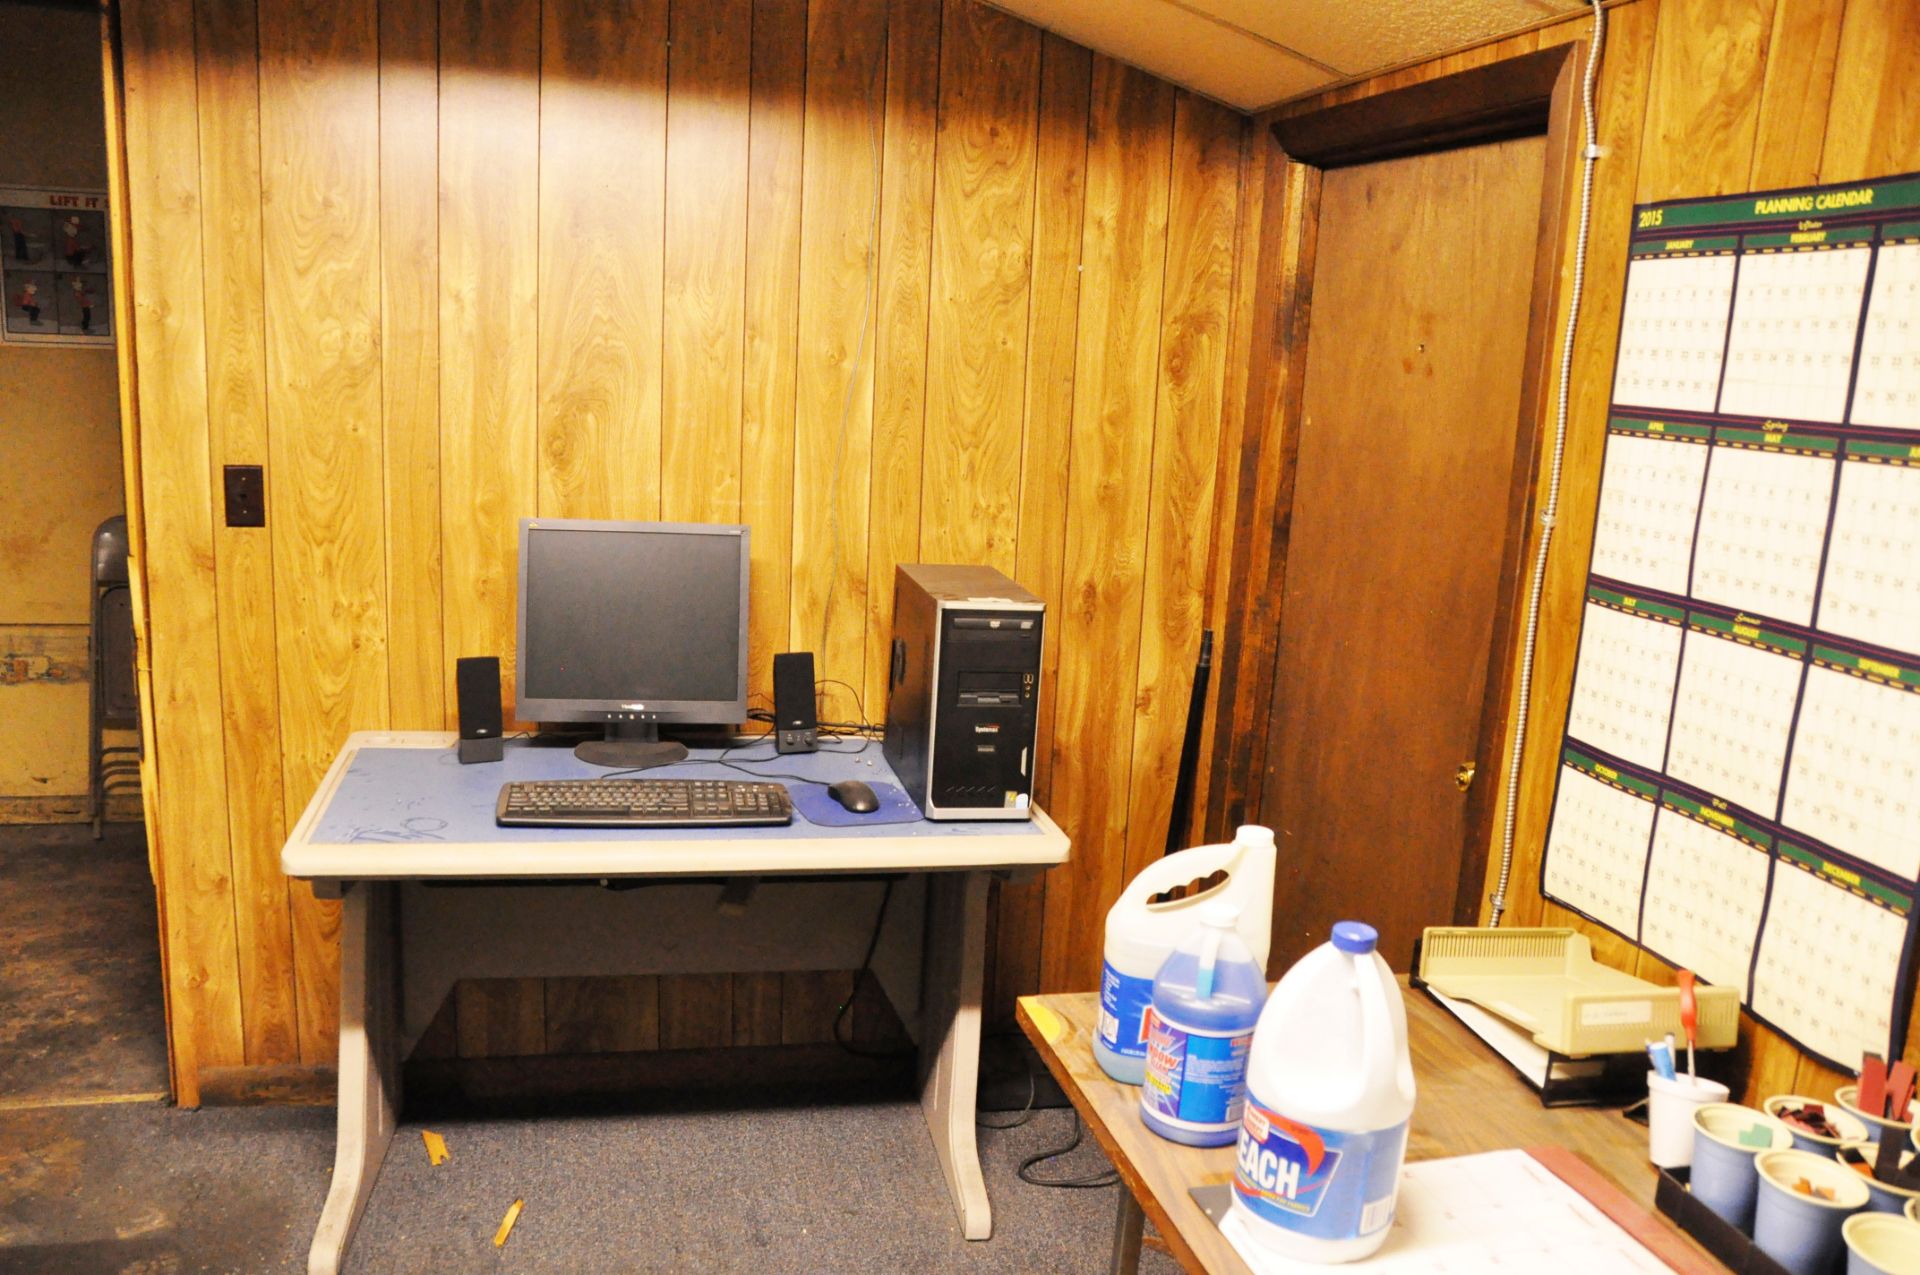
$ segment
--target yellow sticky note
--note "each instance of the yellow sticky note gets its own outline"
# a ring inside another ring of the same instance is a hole
[[[507,1240],[522,1211],[524,1204],[523,1199],[516,1199],[509,1207],[504,1216],[502,1222],[493,1239],[493,1243],[496,1248],[502,1247]]]
[[[422,1130],[423,1142],[431,1164],[436,1167],[442,1164],[450,1158],[450,1154],[441,1135],[429,1130]]]
[[[1065,1024],[1054,1011],[1035,998],[1023,998],[1027,1014],[1049,1044],[1059,1041],[1065,1033]]]

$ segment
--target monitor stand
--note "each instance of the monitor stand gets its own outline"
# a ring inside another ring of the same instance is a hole
[[[656,722],[607,722],[602,739],[584,741],[574,747],[574,754],[578,760],[592,765],[622,769],[653,768],[686,760],[689,754],[685,746],[677,742],[660,740]]]

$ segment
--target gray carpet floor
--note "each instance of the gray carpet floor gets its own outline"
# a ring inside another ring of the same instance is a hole
[[[1020,1127],[979,1131],[996,1235],[981,1244],[963,1240],[917,1104],[865,1093],[814,1104],[656,1101],[645,1114],[449,1118],[427,1125],[446,1139],[452,1159],[431,1167],[415,1121],[398,1133],[346,1265],[351,1275],[644,1272],[1061,1275],[1106,1271],[1118,1188],[1061,1191],[1021,1183],[1014,1170],[1023,1157],[1064,1144],[1073,1128],[1069,1110],[1041,1110]],[[86,1105],[95,1096],[164,1091],[166,1078],[154,901],[140,825],[118,825],[95,844],[84,827],[0,828],[0,1271],[7,1275],[266,1275],[301,1272],[332,1169],[334,1113],[331,1108],[239,1108],[180,1111],[150,1101]],[[1042,1172],[1070,1178],[1107,1167],[1092,1139]],[[516,1197],[526,1206],[505,1247],[490,1243],[503,1214]],[[1178,1270],[1167,1256],[1148,1251],[1140,1269],[1154,1275]]]
[[[1043,1110],[1017,1129],[980,1131],[996,1235],[982,1244],[962,1240],[917,1107],[902,1101],[821,1107],[436,1123],[452,1159],[431,1167],[415,1122],[401,1128],[372,1198],[346,1268],[357,1275],[488,1272],[611,1272],[1088,1273],[1106,1271],[1117,1189],[1045,1190],[1016,1179],[1019,1159],[1067,1140],[1071,1113]],[[332,1164],[331,1109],[207,1109],[190,1113],[147,1104],[0,1112],[0,1269],[14,1275],[182,1275],[189,1272],[300,1272]],[[1097,1172],[1105,1162],[1091,1141],[1047,1169],[1064,1175]],[[517,1197],[526,1207],[504,1249],[490,1242],[506,1208]],[[1167,1256],[1148,1251],[1140,1269],[1158,1275],[1178,1270]]]

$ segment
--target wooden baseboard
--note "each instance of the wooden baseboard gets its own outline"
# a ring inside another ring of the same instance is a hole
[[[87,799],[84,794],[67,795],[0,796],[0,825],[84,823],[88,821]],[[138,822],[144,817],[139,794],[113,794],[108,797],[106,804],[106,817],[111,823]]]
[[[336,1070],[330,1066],[283,1065],[203,1068],[198,1073],[201,1106],[331,1106],[336,1102],[337,1084]]]

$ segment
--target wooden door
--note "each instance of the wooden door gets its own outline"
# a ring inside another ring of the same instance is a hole
[[[1290,540],[1284,566],[1284,589],[1261,815],[1281,837],[1271,967],[1276,973],[1326,938],[1331,923],[1351,917],[1377,926],[1388,962],[1405,971],[1422,926],[1452,923],[1464,843],[1466,797],[1455,781],[1457,767],[1476,756],[1508,526],[1546,149],[1545,137],[1531,137],[1332,170],[1324,175]]]

